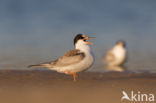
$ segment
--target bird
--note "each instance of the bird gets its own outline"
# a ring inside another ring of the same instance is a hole
[[[123,72],[126,71],[126,67],[124,66],[104,66],[103,69],[108,72],[111,71],[119,72]]]
[[[93,45],[93,43],[88,41],[87,40],[95,38],[96,37],[87,37],[86,35],[82,34],[77,34],[75,37],[73,43],[74,41],[74,47],[76,47],[72,50],[67,51],[64,55],[57,59],[50,62],[38,64],[36,65],[29,65],[28,68],[50,68],[48,69],[56,71],[60,73],[64,73],[69,75],[73,75],[73,80],[74,82],[77,81],[77,73],[82,71],[86,70],[92,66],[94,62],[94,57],[89,44]]]
[[[120,41],[117,41],[116,45],[107,52],[103,60],[103,64],[104,63],[108,66],[121,66],[126,62],[127,58],[127,54],[126,45],[125,41],[121,40],[118,40]]]

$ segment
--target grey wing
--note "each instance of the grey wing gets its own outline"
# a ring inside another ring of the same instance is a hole
[[[55,66],[59,67],[63,66],[67,66],[72,64],[79,63],[83,58],[84,60],[85,55],[82,51],[81,53],[80,50],[74,49],[76,50],[71,50],[64,54],[62,57],[55,61]],[[52,64],[54,63],[53,61]]]
[[[112,51],[114,50],[112,49],[108,51],[104,59],[105,64],[106,63],[113,62],[115,60],[115,56]]]

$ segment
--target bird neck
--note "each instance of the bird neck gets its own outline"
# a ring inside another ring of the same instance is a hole
[[[116,45],[115,48],[116,49],[124,49],[124,47],[120,45]]]
[[[75,49],[79,49],[80,51],[85,52],[87,53],[91,51],[89,46],[85,44],[79,45],[80,44],[76,44],[75,47]]]

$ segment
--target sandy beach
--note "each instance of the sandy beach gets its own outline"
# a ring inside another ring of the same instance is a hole
[[[132,90],[136,92],[139,91],[142,93],[151,93],[156,94],[156,74],[152,73],[142,73],[138,74],[134,73],[130,73],[110,72],[105,73],[85,72],[79,73],[79,77],[77,82],[73,82],[72,80],[72,76],[58,73],[51,71],[47,70],[43,71],[35,70],[1,70],[0,73],[0,93],[1,101],[0,103],[121,103],[121,99],[123,90],[127,92],[128,93]],[[125,100],[122,103],[129,103],[129,101]]]

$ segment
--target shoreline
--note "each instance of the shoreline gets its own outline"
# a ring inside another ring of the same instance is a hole
[[[121,102],[122,92],[123,90],[129,93],[133,90],[136,94],[139,90],[142,93],[154,93],[156,96],[156,73],[132,73],[110,72],[103,73],[87,72],[82,72],[78,74],[78,80],[77,82],[73,82],[73,76],[58,73],[48,70],[41,71],[39,70],[0,70],[0,93],[1,101],[4,103],[44,103],[42,102],[49,103],[53,103],[51,102],[58,103],[62,102],[67,103],[78,103],[82,102],[89,103],[96,103],[94,102],[103,103],[119,103]],[[129,103],[129,101],[123,101],[123,103]]]

